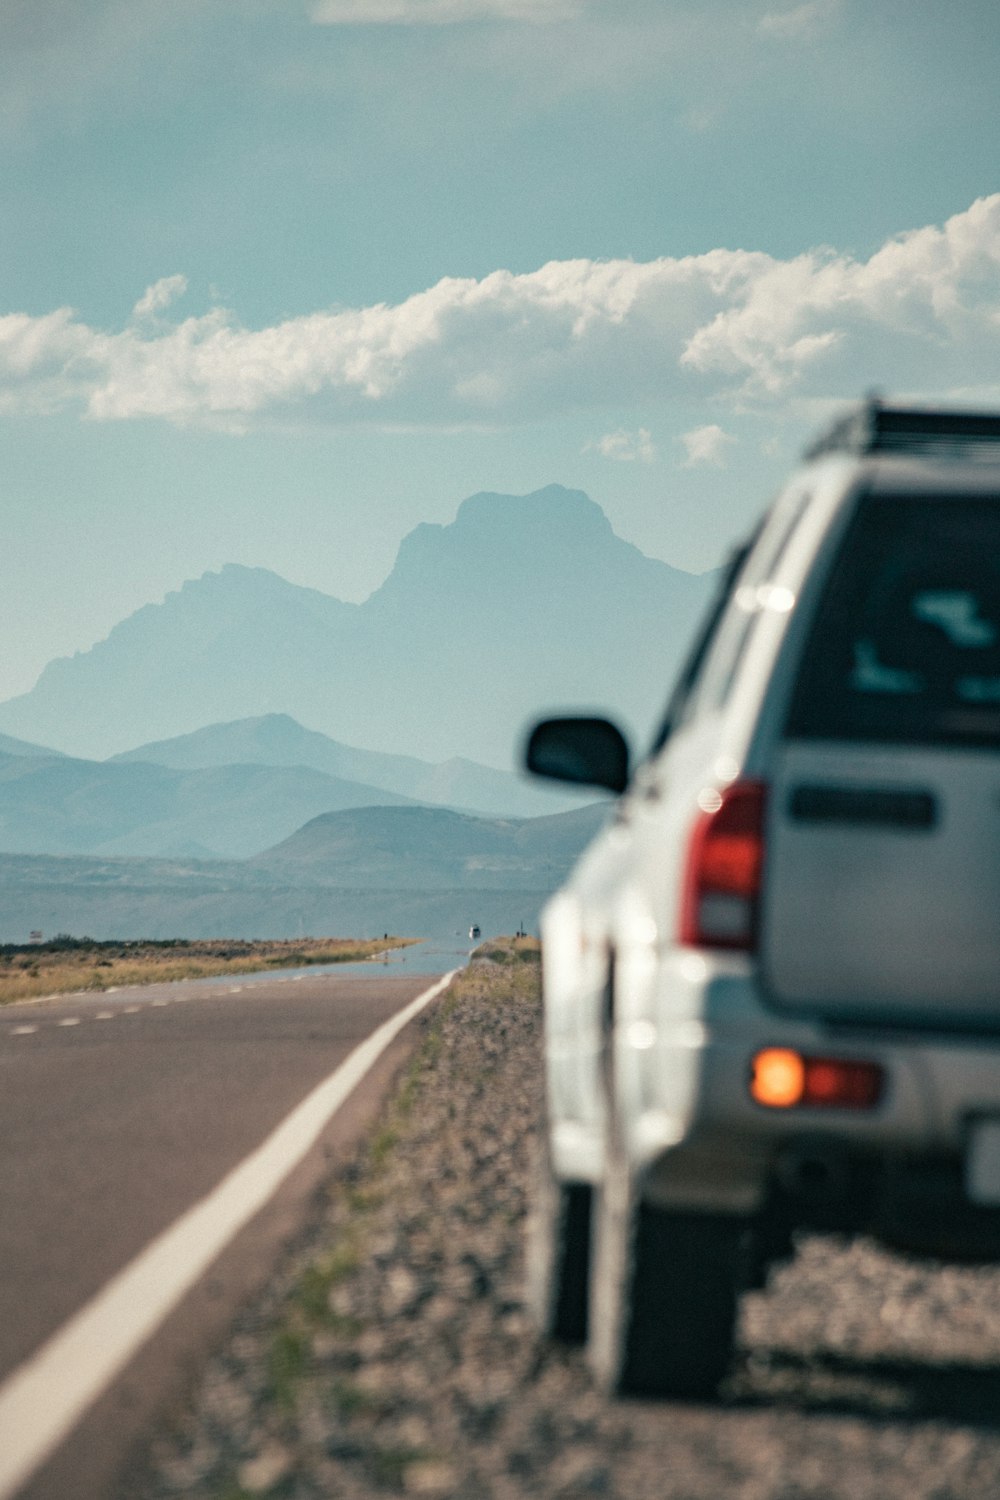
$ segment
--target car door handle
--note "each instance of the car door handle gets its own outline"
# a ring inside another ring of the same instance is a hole
[[[788,805],[789,816],[795,821],[815,823],[842,823],[859,826],[883,826],[916,831],[930,830],[937,824],[938,803],[931,793],[919,788],[873,788],[824,784],[800,784],[792,789]]]

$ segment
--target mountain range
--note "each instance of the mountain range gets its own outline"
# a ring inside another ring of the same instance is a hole
[[[93,760],[193,732],[215,723],[286,714],[341,742],[442,763],[461,757],[496,767],[510,767],[529,718],[556,707],[608,708],[641,734],[651,728],[711,581],[647,557],[615,534],[601,509],[583,493],[553,485],[525,497],[482,493],[465,501],[450,525],[420,525],[403,540],[389,578],[363,604],[353,604],[289,582],[266,569],[229,564],[136,611],[89,650],[50,662],[31,691],[0,705],[0,732]]]
[[[453,932],[475,919],[489,932],[529,923],[607,814],[605,805],[581,805],[582,798],[511,775],[528,721],[542,712],[607,710],[639,737],[652,728],[712,582],[649,558],[616,536],[603,512],[583,493],[550,486],[525,497],[482,493],[464,501],[451,525],[420,525],[403,540],[390,577],[364,604],[350,604],[260,569],[229,564],[140,609],[89,650],[49,663],[32,691],[0,705],[0,900],[0,939],[21,941],[31,929],[123,937]]]
[[[414,759],[357,750],[302,727],[288,716],[275,716],[208,727],[189,736],[144,746],[109,761],[97,762],[59,754],[8,736],[0,737],[0,762],[0,848],[10,853],[124,855],[199,858],[245,858],[281,841],[319,813],[423,803],[512,818],[548,813],[583,801],[497,770],[460,760],[437,766]]]
[[[11,736],[0,734],[0,754],[24,757],[49,759],[61,756],[62,752],[48,747],[24,741]]]
[[[483,819],[422,806],[373,807],[322,815],[274,848],[248,860],[156,859],[0,854],[0,942],[25,942],[31,930],[103,937],[293,937],[305,934],[370,935],[386,931],[434,937],[481,923],[484,932],[511,931],[520,922],[532,927],[546,894],[560,881],[607,814],[607,803],[532,820]]]
[[[291,767],[299,766],[372,788],[371,802],[396,800],[380,796],[384,791],[406,799],[463,810],[516,817],[537,816],[579,805],[587,799],[568,791],[458,757],[436,764],[413,757],[358,749],[306,728],[286,714],[271,714],[222,724],[215,724],[186,735],[142,746],[111,758],[111,763],[150,762],[180,770],[251,764]]]
[[[402,803],[406,798],[305,768],[237,765],[183,772],[144,762],[115,765],[65,756],[53,758],[0,755],[0,847],[8,852],[127,854],[208,858],[249,856],[285,836],[318,813],[341,808]]]

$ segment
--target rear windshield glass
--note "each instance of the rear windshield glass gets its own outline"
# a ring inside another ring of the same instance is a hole
[[[1000,499],[868,497],[863,501],[833,569],[804,654],[786,732],[797,737],[941,745],[1000,746]]]

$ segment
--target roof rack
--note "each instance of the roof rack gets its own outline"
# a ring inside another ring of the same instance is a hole
[[[811,459],[833,452],[861,454],[880,452],[917,452],[935,448],[950,448],[1000,443],[1000,413],[966,412],[885,406],[878,397],[869,397],[859,406],[837,421],[824,436],[806,450],[805,457]]]

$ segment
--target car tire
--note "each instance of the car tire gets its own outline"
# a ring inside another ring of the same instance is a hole
[[[549,1149],[544,1145],[539,1149],[532,1180],[526,1235],[526,1283],[528,1310],[539,1332],[567,1343],[581,1343],[586,1339],[591,1226],[591,1187],[584,1183],[561,1183],[553,1173]]]
[[[596,1383],[607,1394],[691,1398],[711,1398],[730,1363],[737,1313],[737,1270],[742,1227],[737,1219],[663,1209],[642,1200],[627,1165],[612,1151],[601,1186],[594,1190],[593,1260],[589,1309],[587,1357]]]

